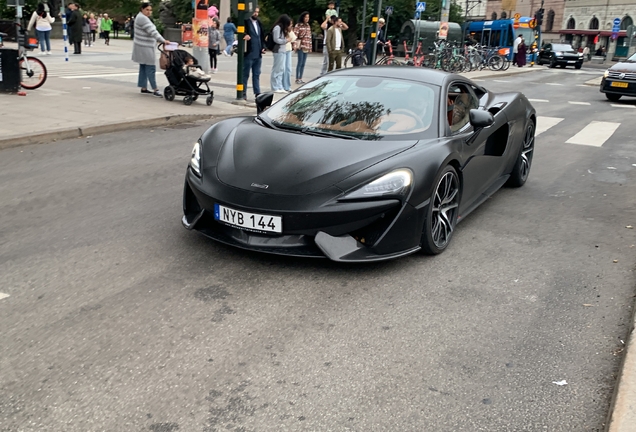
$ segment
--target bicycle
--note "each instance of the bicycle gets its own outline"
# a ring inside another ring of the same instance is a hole
[[[21,86],[25,89],[32,90],[39,88],[43,85],[47,78],[47,69],[43,62],[38,58],[27,56],[27,51],[31,51],[37,47],[37,39],[28,37],[27,33],[18,22],[16,25],[18,46],[18,54]],[[9,36],[5,33],[0,33],[0,47],[3,47],[3,39]]]

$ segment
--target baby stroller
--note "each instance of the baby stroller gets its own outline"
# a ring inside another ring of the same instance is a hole
[[[208,83],[211,78],[197,78],[188,76],[183,67],[191,58],[196,66],[197,60],[185,50],[175,50],[173,51],[163,50],[161,44],[159,48],[161,52],[160,67],[165,70],[165,75],[170,85],[164,88],[164,96],[166,100],[173,101],[176,96],[184,96],[183,103],[190,106],[200,96],[207,96],[206,103],[209,107],[212,103],[214,98],[214,92],[210,90]]]

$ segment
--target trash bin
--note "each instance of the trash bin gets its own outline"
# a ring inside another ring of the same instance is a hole
[[[21,80],[18,58],[19,53],[18,50],[10,49],[0,49],[0,91],[12,93],[19,92]]]

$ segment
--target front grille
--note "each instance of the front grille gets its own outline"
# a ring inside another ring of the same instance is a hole
[[[621,77],[622,72],[613,71],[609,70],[608,78],[621,79],[632,80],[636,80],[636,73],[624,73],[624,77]]]

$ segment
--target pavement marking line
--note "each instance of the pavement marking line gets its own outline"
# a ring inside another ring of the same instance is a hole
[[[612,107],[617,108],[632,108],[630,109],[636,108],[636,106],[634,105],[615,104],[614,104],[611,104]]]
[[[494,82],[504,83],[508,83],[511,81],[505,80],[491,80]]]
[[[546,85],[559,86],[563,86],[563,84],[557,83],[545,83]]]
[[[549,103],[549,100],[541,99],[528,99],[529,102],[544,103]]]
[[[586,145],[590,146],[601,147],[614,133],[621,123],[596,121],[592,121],[578,133],[566,141],[566,143],[571,144]]]
[[[568,101],[569,104],[576,105],[584,105],[588,106],[592,104],[588,102],[571,101]]]
[[[537,124],[535,134],[537,136],[563,121],[565,119],[563,118],[537,116]]]
[[[10,296],[9,294],[1,293],[0,294],[0,300],[7,298]]]
[[[103,74],[87,75],[65,76],[60,76],[60,78],[67,79],[75,79],[98,78],[105,78],[109,77],[126,76],[133,76],[138,75],[138,72],[132,72],[128,73],[123,73]]]

